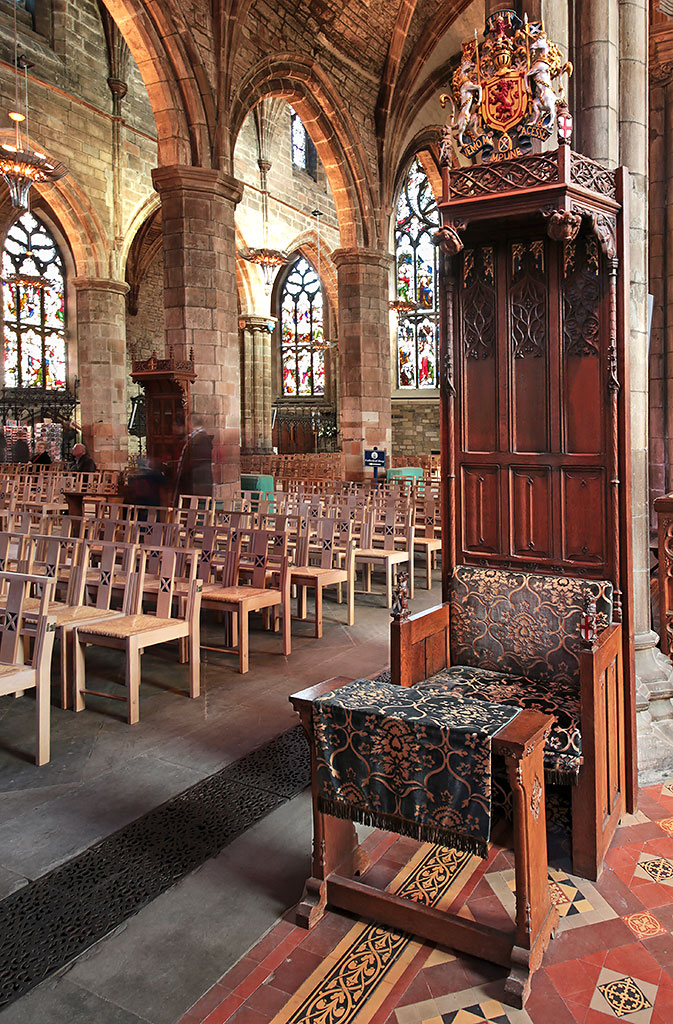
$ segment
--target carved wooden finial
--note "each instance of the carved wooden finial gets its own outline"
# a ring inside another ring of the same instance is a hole
[[[584,603],[584,609],[581,618],[580,630],[583,648],[592,648],[596,641],[597,637],[597,611],[595,598],[592,594],[588,594],[585,598]]]
[[[393,600],[391,614],[393,619],[397,621],[405,621],[409,618],[408,601],[408,572],[404,571],[398,574],[397,582],[393,590]]]

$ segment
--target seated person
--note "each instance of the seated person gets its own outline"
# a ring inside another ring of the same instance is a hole
[[[96,472],[96,465],[93,459],[89,454],[85,445],[81,443],[75,444],[72,451],[73,459],[73,467],[75,472],[79,472],[89,473]]]
[[[35,454],[31,457],[30,462],[34,465],[42,465],[47,466],[52,464],[52,460],[46,443],[41,441],[37,443]]]

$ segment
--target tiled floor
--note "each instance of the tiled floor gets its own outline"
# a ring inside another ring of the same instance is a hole
[[[639,813],[625,821],[615,837],[602,878],[595,886],[572,878],[560,852],[554,854],[552,880],[564,923],[536,977],[526,1011],[514,1011],[502,1002],[503,971],[480,960],[463,957],[331,912],[310,933],[295,927],[288,909],[299,899],[311,846],[310,799],[306,793],[284,805],[38,988],[0,1012],[0,1024],[198,1024],[492,1024],[564,1024],[620,1020],[656,1024],[673,1023],[673,782],[642,791]],[[313,641],[310,624],[293,626],[293,655],[283,659],[275,636],[255,632],[250,674],[240,677],[231,659],[213,655],[204,666],[202,700],[186,700],[184,669],[166,655],[144,658],[140,725],[129,729],[120,717],[120,707],[95,698],[80,716],[54,709],[52,763],[39,770],[29,760],[33,734],[32,698],[0,700],[0,903],[3,897],[292,725],[295,720],[287,699],[290,692],[332,675],[369,675],[387,663],[389,616],[378,597],[358,598],[356,627],[345,627],[345,608],[327,603],[324,641]],[[469,889],[472,916],[507,915],[512,907],[511,856],[498,850],[484,863],[374,832],[367,840],[379,885],[392,885],[445,908]],[[103,688],[120,675],[120,664],[91,652]],[[438,603],[439,587],[430,592],[418,588],[413,611]]]
[[[555,865],[550,869],[553,896],[561,915],[561,925],[533,981],[531,996],[524,1010],[513,1010],[503,999],[504,970],[475,958],[459,956],[367,922],[329,911],[310,933],[294,925],[290,912],[186,1013],[180,1024],[574,1024],[606,1024],[611,1020],[638,1024],[671,1024],[673,1017],[673,782],[642,790],[640,812],[625,819],[613,842],[601,880],[594,884],[572,876],[560,848],[552,856]],[[365,842],[375,866],[370,870],[377,884],[438,907],[462,911],[478,920],[503,918],[513,911],[513,870],[509,851],[493,848],[487,861],[375,832]]]

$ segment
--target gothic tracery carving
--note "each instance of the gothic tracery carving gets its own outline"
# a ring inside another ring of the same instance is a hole
[[[529,244],[515,243],[511,246],[512,268],[512,285],[510,291],[510,327],[513,358],[520,359],[529,356],[537,358],[543,356],[547,325],[547,297],[544,279],[544,246],[539,240]]]
[[[493,355],[495,346],[495,300],[493,250],[489,245],[476,250],[466,250],[464,255],[463,270],[463,296],[461,306],[462,327],[464,352],[467,359],[486,359]]]
[[[563,303],[563,328],[564,352],[566,356],[595,356],[599,354],[600,342],[598,258],[597,243],[594,238],[588,237],[577,243],[568,243],[564,253],[564,273],[567,282],[564,290]]]

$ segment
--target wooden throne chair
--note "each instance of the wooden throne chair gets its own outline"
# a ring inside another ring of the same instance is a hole
[[[573,872],[595,880],[622,813],[635,809],[637,785],[632,609],[628,333],[628,175],[624,168],[612,171],[560,144],[557,152],[457,169],[444,165],[441,211],[441,398],[443,542],[443,605],[411,618],[399,612],[391,627],[391,675],[393,683],[427,687],[545,712],[554,718],[544,757],[546,780],[571,785]]]

